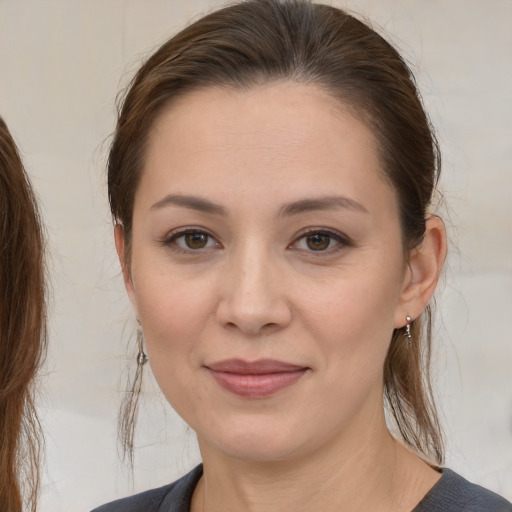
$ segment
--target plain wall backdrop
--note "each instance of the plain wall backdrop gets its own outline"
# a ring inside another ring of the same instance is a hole
[[[112,229],[106,201],[105,156],[115,119],[115,97],[148,53],[199,14],[222,4],[205,0],[0,0],[0,111],[18,143],[41,203],[48,231],[52,288],[50,351],[39,401],[48,446],[41,512],[84,511],[103,502],[137,491],[171,482],[199,460],[193,435],[166,405],[146,370],[146,396],[142,408],[133,482],[117,458],[116,419],[128,346],[133,354],[135,325],[115,257]],[[447,436],[447,465],[472,480],[512,498],[512,100],[512,2],[508,0],[349,0],[334,2],[366,17],[400,49],[412,66],[439,137],[443,154],[442,186],[449,210],[441,210],[449,227],[452,244],[443,289],[438,295],[438,319],[436,329],[436,388]]]

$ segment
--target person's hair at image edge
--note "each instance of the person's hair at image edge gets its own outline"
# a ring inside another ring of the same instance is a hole
[[[44,252],[44,238],[36,200],[16,146],[4,122],[0,117],[0,476],[0,511],[5,512],[18,512],[26,509],[35,512],[40,483],[40,466],[43,444],[39,421],[34,405],[34,379],[44,359],[46,352],[46,310]]]
[[[114,222],[123,228],[125,241],[124,267],[129,266],[134,198],[144,164],[148,137],[156,120],[175,99],[197,89],[211,87],[245,90],[266,83],[284,81],[314,85],[326,91],[371,128],[378,141],[378,149],[383,171],[396,192],[400,213],[404,254],[423,240],[425,223],[440,171],[440,156],[435,135],[418,93],[412,72],[397,51],[369,26],[339,9],[302,0],[250,0],[231,5],[203,17],[166,42],[145,62],[131,82],[119,107],[118,120],[108,160],[109,199]],[[431,461],[441,465],[443,458],[443,440],[430,382],[431,332],[431,311],[429,306],[420,318],[413,320],[411,332],[415,342],[404,344],[402,329],[394,331],[385,363],[384,384],[386,407],[405,443]],[[138,369],[120,413],[120,439],[126,454],[133,460],[134,424],[141,383],[141,368]]]

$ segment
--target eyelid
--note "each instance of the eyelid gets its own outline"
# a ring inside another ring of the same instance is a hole
[[[196,233],[203,234],[215,241],[216,247],[213,248],[221,248],[222,244],[218,241],[218,237],[210,232],[212,231],[205,228],[197,226],[184,226],[182,227],[176,228],[167,233],[160,241],[161,245],[166,246],[177,252],[188,254],[197,254],[213,247],[206,247],[202,249],[185,249],[172,242],[174,242],[179,238],[188,234],[192,234]]]
[[[288,247],[292,248],[300,240],[308,236],[314,235],[316,234],[327,235],[331,237],[339,243],[335,247],[320,251],[308,251],[315,255],[319,255],[334,252],[343,248],[353,246],[354,244],[350,237],[336,230],[330,228],[316,227],[309,227],[296,235],[291,243]]]
[[[213,248],[211,247],[206,247],[202,249],[186,249],[182,248],[173,242],[180,237],[192,233],[196,233],[205,234],[215,242],[216,248],[223,248],[222,244],[219,242],[218,237],[209,230],[205,228],[197,226],[183,226],[170,231],[159,241],[161,245],[169,247],[175,251],[187,254],[197,254]],[[330,228],[320,227],[308,227],[295,235],[293,240],[288,246],[288,248],[294,248],[298,241],[308,236],[316,234],[326,235],[338,242],[335,247],[316,252],[312,250],[307,252],[318,255],[330,253],[343,249],[343,248],[353,246],[354,244],[350,237],[339,231]]]

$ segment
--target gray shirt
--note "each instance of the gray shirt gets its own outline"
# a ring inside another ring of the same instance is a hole
[[[441,478],[414,509],[412,512],[512,512],[512,504],[496,494],[480,486],[473,484],[449,469],[443,469]],[[96,509],[91,512],[189,512],[192,495],[196,485],[202,475],[202,465],[199,465],[186,475],[172,484],[109,503]]]

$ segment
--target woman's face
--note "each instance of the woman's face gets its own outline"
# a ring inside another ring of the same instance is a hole
[[[157,121],[150,136],[146,160],[134,204],[131,267],[125,274],[128,291],[144,332],[151,368],[167,400],[196,432],[202,446],[236,457],[260,460],[283,460],[325,447],[362,431],[382,418],[383,365],[393,329],[406,324],[402,295],[408,271],[404,261],[396,197],[380,166],[374,137],[368,128],[316,87],[290,83],[276,83],[244,91],[210,88],[189,93],[169,107]],[[117,231],[118,250],[122,249],[122,232]]]

